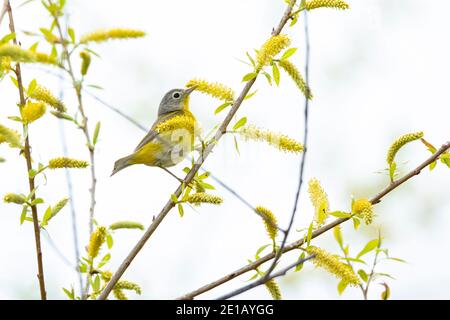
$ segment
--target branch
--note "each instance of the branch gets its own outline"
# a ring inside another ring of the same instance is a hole
[[[283,276],[290,270],[302,264],[311,259],[315,258],[316,255],[312,255],[305,258],[301,259],[290,265],[282,269],[275,273],[273,273],[267,277],[262,277],[252,283],[238,289],[230,293],[217,298],[217,300],[225,300],[245,292],[249,290],[264,284],[268,281],[277,277]]]
[[[34,231],[36,251],[38,267],[38,272],[37,276],[39,281],[41,300],[47,300],[45,285],[42,257],[41,241],[40,236],[40,229],[36,204],[31,206]],[[23,151],[26,160],[29,188],[31,195],[31,204],[35,199],[35,184],[34,177],[30,177],[28,174],[32,168],[31,148],[29,141],[29,134],[26,123],[24,126],[24,131],[27,132],[25,139],[25,145]],[[16,64],[15,72],[17,79],[21,107],[23,107],[26,103],[22,78],[20,63]],[[11,33],[15,33],[15,28],[12,10],[9,0],[5,0],[6,11],[8,12],[9,20],[9,26]],[[12,42],[17,46],[17,37],[15,37]]]
[[[139,252],[165,217],[174,206],[175,205],[173,201],[169,200],[159,214],[155,218],[142,237],[128,255],[122,263],[98,298],[100,300],[106,299],[113,288]],[[229,112],[220,126],[217,130],[213,140],[217,143],[211,143],[207,146],[202,154],[197,160],[194,165],[184,179],[185,184],[189,185],[206,159],[210,154],[221,138],[226,132],[228,126],[258,77],[255,77],[247,82],[239,96],[232,106]],[[277,28],[273,30],[272,35],[278,35],[281,31],[289,19],[291,12],[296,0],[291,0]],[[182,192],[182,185],[180,185],[174,193],[178,198]]]
[[[273,252],[247,265],[228,274],[217,280],[207,284],[191,292],[176,298],[179,299],[188,300],[219,286],[239,276],[255,269],[264,263],[271,260],[276,256]],[[374,205],[380,202],[383,197],[413,177],[419,174],[422,170],[435,161],[447,150],[450,148],[450,140],[444,144],[436,152],[417,167],[401,178],[394,181],[370,200],[370,202]],[[317,237],[328,231],[338,225],[350,219],[348,218],[340,218],[316,230],[312,234],[312,239]],[[305,243],[305,239],[303,238],[291,243],[284,248],[283,254],[298,248]]]

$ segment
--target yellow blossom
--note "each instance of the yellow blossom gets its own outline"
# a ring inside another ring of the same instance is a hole
[[[42,102],[34,102],[28,101],[24,107],[22,107],[20,111],[22,116],[22,120],[26,123],[30,123],[38,119],[44,115],[46,110],[46,105]]]
[[[38,84],[30,94],[30,98],[47,104],[54,108],[58,111],[60,112],[64,112],[67,110],[66,109],[62,101],[61,101],[52,94],[51,91],[44,87]]]
[[[20,148],[22,147],[21,142],[21,138],[20,134],[16,131],[8,128],[0,124],[0,143],[3,142],[7,142],[11,148]]]
[[[111,230],[124,229],[137,229],[144,230],[144,226],[140,223],[132,221],[119,221],[110,225],[109,227]]]
[[[277,222],[276,216],[274,215],[272,211],[266,208],[261,206],[257,206],[255,209],[256,212],[260,214],[263,218],[263,221],[265,225],[265,227],[269,236],[274,241],[278,233]]]
[[[369,225],[373,220],[373,216],[374,216],[372,204],[369,200],[365,198],[361,198],[354,201],[352,205],[352,211],[354,214],[358,214],[362,216],[364,219],[366,224]]]
[[[285,135],[279,133],[275,133],[265,129],[261,129],[253,125],[249,125],[239,130],[239,134],[246,140],[262,141],[266,142],[270,145],[275,147],[283,151],[297,153],[301,153],[304,149],[303,145],[295,140]]]
[[[417,140],[423,137],[424,133],[421,131],[422,132],[411,133],[403,135],[396,140],[394,142],[389,149],[387,155],[386,160],[389,165],[393,163],[396,153],[405,145],[410,142]]]
[[[223,200],[221,197],[214,195],[209,194],[202,192],[198,193],[194,193],[189,195],[185,201],[192,204],[208,203],[217,205],[222,204]]]
[[[234,91],[230,88],[220,83],[215,82],[211,83],[201,79],[191,79],[186,85],[187,88],[191,87],[196,86],[196,90],[210,95],[220,100],[227,101],[234,101]]]
[[[84,44],[90,42],[102,42],[107,41],[113,39],[122,39],[137,38],[145,36],[146,32],[139,30],[127,29],[117,28],[112,29],[99,30],[83,35],[80,39],[80,43]]]
[[[266,65],[270,64],[273,58],[284,49],[290,45],[291,41],[288,36],[283,34],[273,36],[265,42],[257,53],[256,59],[258,64],[259,69]]]
[[[91,58],[90,54],[86,51],[82,51],[81,53],[80,51],[80,56],[82,60],[81,69],[81,73],[83,76],[86,75],[91,62]]]
[[[24,196],[20,194],[8,193],[9,194],[5,194],[4,199],[3,197],[4,202],[9,203],[23,204],[26,201],[25,196]]]
[[[327,195],[321,186],[319,181],[314,178],[309,181],[308,192],[310,196],[310,200],[315,208],[316,213],[315,214],[315,220],[318,225],[322,224],[328,216],[329,208],[328,198]]]
[[[306,1],[305,6],[306,10],[310,10],[323,7],[333,8],[345,10],[345,9],[349,9],[349,5],[345,2],[341,0],[312,0],[310,1]]]
[[[193,134],[195,130],[196,126],[196,122],[194,117],[193,116],[184,114],[185,115],[181,115],[175,116],[165,121],[160,123],[153,129],[159,133],[166,132],[170,132],[175,130],[184,129],[188,131],[189,133]]]
[[[86,168],[89,164],[87,161],[74,159],[63,157],[59,157],[50,160],[49,163],[48,167],[51,169],[64,168]]]
[[[337,278],[341,279],[347,284],[353,286],[359,285],[360,281],[351,268],[351,267],[345,264],[340,261],[338,256],[333,255],[322,249],[314,246],[310,246],[305,250],[311,255],[315,255],[315,257],[312,261],[317,267],[321,267],[337,277]]]
[[[105,241],[106,239],[106,228],[104,227],[97,227],[97,228],[91,235],[89,244],[87,250],[90,257],[93,258],[97,257],[101,247]]]
[[[282,298],[280,289],[276,281],[272,278],[265,283],[265,286],[275,301],[276,300],[281,300]]]
[[[311,100],[313,96],[309,87],[299,71],[294,64],[287,60],[280,60],[278,63],[281,68],[290,76],[297,86],[305,96],[307,99]]]

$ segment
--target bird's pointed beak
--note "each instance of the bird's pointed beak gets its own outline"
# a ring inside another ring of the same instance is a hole
[[[193,86],[185,90],[184,91],[186,95],[188,95],[192,93],[198,86],[196,85]]]

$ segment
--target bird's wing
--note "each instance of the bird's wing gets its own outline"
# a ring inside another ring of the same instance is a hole
[[[146,144],[158,137],[159,133],[154,130],[157,125],[179,114],[180,112],[178,111],[176,112],[172,112],[166,115],[161,116],[160,118],[156,120],[149,131],[146,135],[137,146],[134,151],[136,151],[135,152],[141,148]]]

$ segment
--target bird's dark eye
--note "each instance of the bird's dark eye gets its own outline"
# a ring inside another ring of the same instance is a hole
[[[173,93],[172,97],[176,99],[180,98],[180,96],[181,96],[179,92],[174,92],[176,93]]]

